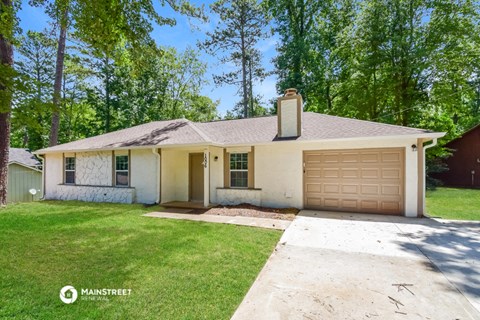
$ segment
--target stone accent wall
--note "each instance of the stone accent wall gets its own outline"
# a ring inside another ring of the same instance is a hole
[[[76,184],[81,185],[104,186],[112,186],[112,161],[111,152],[91,152],[85,153],[76,153]]]
[[[100,202],[123,203],[133,203],[135,198],[135,188],[121,188],[115,187],[93,186],[65,185],[58,185],[55,194],[48,196],[49,199],[64,200],[76,200],[92,202]]]
[[[262,189],[239,189],[231,188],[233,189],[223,188],[217,188],[217,203],[224,205],[235,205],[243,203],[247,203],[258,206],[262,205]]]

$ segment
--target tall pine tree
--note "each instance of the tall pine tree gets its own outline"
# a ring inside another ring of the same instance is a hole
[[[219,56],[220,63],[227,69],[229,64],[234,66],[234,70],[215,75],[214,80],[217,85],[234,85],[238,87],[238,92],[241,97],[241,103],[243,107],[243,118],[254,116],[254,103],[253,86],[252,81],[263,81],[267,75],[261,63],[262,54],[256,47],[259,41],[267,37],[266,29],[268,21],[264,12],[256,0],[243,0],[233,1],[221,0],[212,4],[211,8],[213,12],[219,15],[220,19],[219,23],[213,32],[208,32],[206,40],[198,45],[202,48],[205,49],[208,53]]]

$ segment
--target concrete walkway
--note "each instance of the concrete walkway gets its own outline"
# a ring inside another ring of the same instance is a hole
[[[285,232],[279,244],[235,313],[232,319],[435,319],[480,319],[480,313],[475,307],[479,301],[480,275],[480,234],[477,229],[480,224],[455,222],[441,222],[430,219],[415,219],[371,215],[302,211]]]
[[[263,218],[252,217],[234,216],[227,216],[203,214],[196,214],[180,213],[164,211],[162,212],[151,212],[143,215],[149,217],[164,218],[184,220],[200,221],[205,222],[216,223],[231,224],[254,227],[266,228],[271,229],[284,230],[290,225],[291,221],[286,220]]]

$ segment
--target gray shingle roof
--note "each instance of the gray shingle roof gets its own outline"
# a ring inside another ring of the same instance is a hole
[[[217,121],[201,123],[195,123],[184,119],[153,122],[81,140],[68,143],[37,151],[37,153],[60,151],[73,151],[99,149],[109,149],[148,146],[163,146],[197,144],[207,144],[232,145],[277,142],[277,116],[272,116],[255,118]],[[391,125],[308,112],[304,112],[302,122],[302,135],[296,139],[300,141],[317,140],[326,140],[346,138],[378,137],[383,136],[419,135],[432,134],[431,131],[420,129]]]
[[[27,149],[19,148],[10,148],[9,151],[9,163],[16,162],[22,164],[26,166],[33,167],[40,166],[41,162]]]
[[[144,124],[121,130],[80,140],[67,143],[44,149],[36,152],[53,151],[85,150],[92,149],[112,149],[125,147],[144,146],[151,146],[205,143],[209,142],[198,133],[198,129],[194,127],[193,123],[184,119],[179,120],[159,121]]]

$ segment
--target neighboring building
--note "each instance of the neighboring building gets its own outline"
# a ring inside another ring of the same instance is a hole
[[[306,112],[302,112],[301,96],[289,90],[285,96],[279,99],[278,116],[196,123],[184,119],[180,120],[154,122],[37,151],[45,158],[45,198],[50,199],[75,199],[89,201],[116,202],[163,203],[173,201],[202,201],[204,205],[249,203],[273,207],[290,207],[403,215],[413,217],[424,213],[424,143],[442,137],[443,133]]]
[[[445,146],[453,150],[453,155],[446,160],[447,165],[449,170],[445,172],[435,175],[435,177],[441,180],[445,186],[458,187],[480,188],[480,124],[465,133],[461,136],[449,142]]]
[[[8,203],[15,202],[25,202],[37,200],[41,197],[42,181],[42,171],[40,170],[41,164],[39,160],[27,149],[15,148],[10,148],[9,151],[8,174],[7,201]],[[32,195],[29,191],[31,189],[36,189],[36,194]]]

